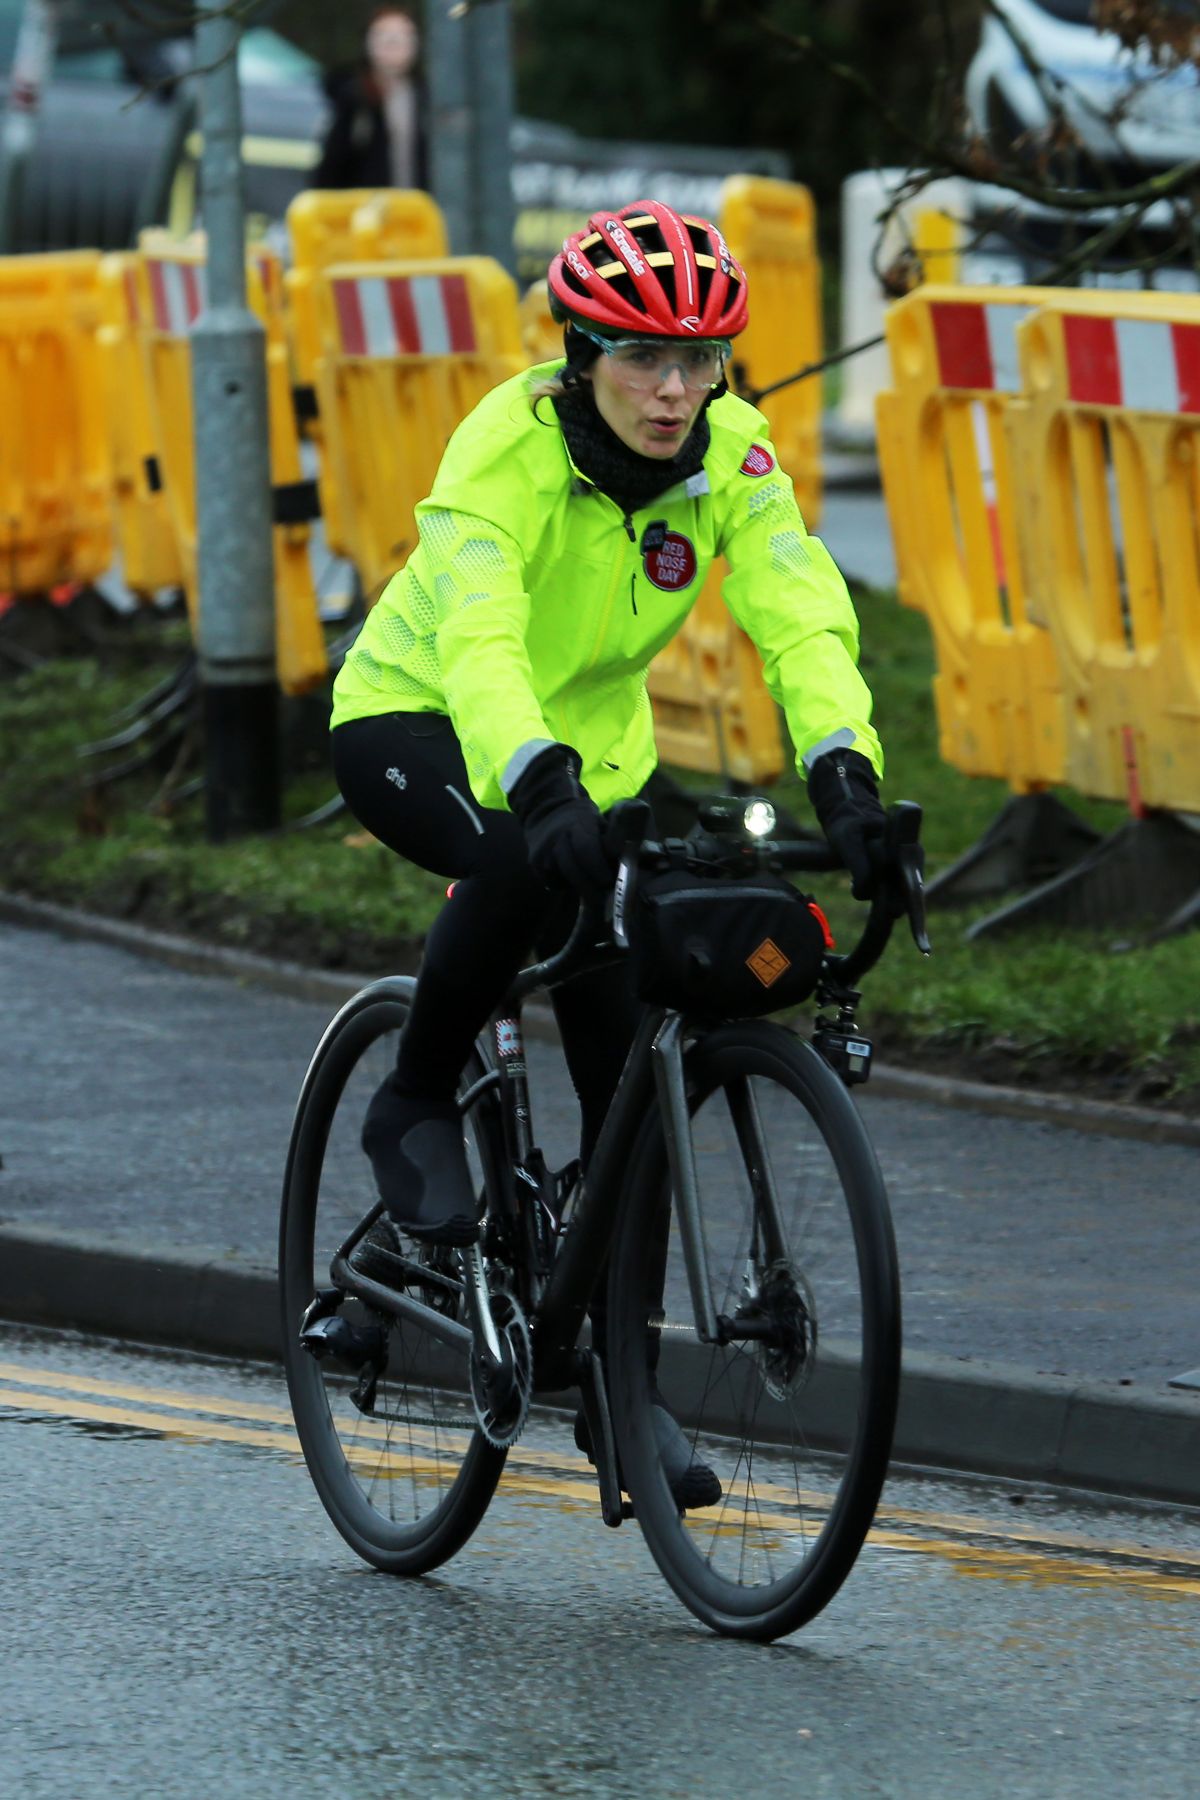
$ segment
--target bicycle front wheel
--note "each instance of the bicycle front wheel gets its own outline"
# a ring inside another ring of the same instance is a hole
[[[377,1205],[378,1196],[360,1136],[368,1101],[395,1062],[398,1034],[407,1018],[414,982],[394,977],[358,994],[332,1022],[309,1068],[294,1121],[281,1213],[280,1266],[284,1358],[294,1417],[310,1476],[334,1525],[359,1556],[390,1574],[420,1574],[444,1562],[460,1548],[481,1520],[502,1472],[506,1454],[479,1433],[469,1390],[467,1353],[450,1350],[418,1319],[396,1319],[339,1290],[331,1269],[336,1254]],[[411,1243],[403,1290],[415,1300],[466,1320],[455,1252]],[[469,1164],[482,1188],[496,1180],[499,1126],[493,1093],[484,1091],[463,1117]],[[315,1301],[339,1327],[334,1349],[318,1358],[301,1341],[301,1328]],[[464,1089],[476,1084],[486,1071],[476,1055],[464,1075]]]
[[[693,1044],[685,1058],[698,1186],[698,1228],[692,1233],[672,1195],[663,1122],[657,1108],[646,1117],[634,1154],[610,1275],[608,1353],[613,1410],[625,1479],[647,1544],[675,1593],[704,1623],[725,1634],[769,1641],[806,1623],[833,1597],[852,1567],[874,1516],[889,1457],[899,1387],[900,1311],[897,1259],[883,1182],[864,1127],[841,1084],[813,1049],[777,1024],[749,1022],[719,1028]],[[683,1425],[694,1457],[717,1473],[722,1495],[711,1507],[680,1512],[660,1460],[653,1409],[661,1400]]]

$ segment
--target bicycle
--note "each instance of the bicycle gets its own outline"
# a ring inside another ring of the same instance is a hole
[[[528,995],[620,955],[620,926],[584,906],[562,951],[520,975],[464,1071],[457,1100],[483,1209],[481,1241],[465,1250],[406,1243],[383,1281],[357,1271],[350,1260],[382,1210],[358,1136],[368,1096],[390,1066],[415,984],[403,976],[376,981],[345,1004],[325,1031],[302,1084],[288,1155],[281,1216],[280,1277],[286,1374],[299,1438],[315,1488],[339,1533],[365,1561],[393,1574],[422,1574],[454,1555],[480,1523],[534,1399],[580,1391],[605,1523],[635,1517],[661,1571],[684,1605],[716,1632],[765,1641],[795,1630],[828,1604],[855,1562],[876,1510],[890,1454],[900,1372],[900,1283],[886,1192],[867,1134],[846,1088],[868,1077],[871,1047],[855,1023],[859,979],[879,956],[904,913],[925,953],[918,808],[901,804],[888,815],[889,870],[857,944],[844,956],[826,950],[815,995],[820,1011],[811,1044],[777,1020],[711,1018],[646,1007],[588,1171],[550,1169],[534,1141],[520,1016]],[[717,873],[833,870],[841,865],[824,841],[775,842],[740,829],[757,804],[738,800],[708,808],[701,837],[629,844],[616,885],[670,864]],[[661,1398],[720,1477],[720,1503],[681,1511],[660,1465],[651,1408]],[[606,1365],[580,1336],[598,1272],[608,1262]]]

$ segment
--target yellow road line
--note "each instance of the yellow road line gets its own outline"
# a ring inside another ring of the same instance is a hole
[[[955,1563],[964,1573],[1023,1580],[1124,1582],[1162,1592],[1200,1594],[1200,1580],[1155,1567],[1200,1568],[1200,1553],[1174,1547],[1160,1553],[1139,1544],[1099,1542],[1073,1534],[1021,1526],[999,1527],[968,1515],[883,1506],[867,1541],[876,1547],[934,1555]],[[0,1406],[61,1418],[110,1424],[183,1440],[217,1442],[301,1455],[289,1409],[246,1400],[187,1395],[178,1390],[120,1384],[0,1362]],[[694,1515],[689,1525],[698,1542],[739,1533],[747,1520],[779,1543],[820,1530],[831,1496],[755,1480],[752,1493],[744,1481],[727,1490],[728,1503],[721,1513]],[[445,1480],[446,1464],[420,1452],[438,1448],[438,1440],[430,1430],[410,1429],[402,1442],[385,1424],[357,1418],[342,1445],[352,1469],[373,1479],[395,1481],[426,1475]],[[503,1487],[510,1494],[553,1501],[568,1511],[595,1509],[595,1480],[580,1476],[578,1455],[517,1445],[510,1454]],[[240,1418],[278,1427],[271,1430],[234,1422]]]
[[[76,1375],[68,1375],[0,1360],[0,1382],[31,1383],[51,1390],[92,1394],[182,1409],[190,1412],[209,1413],[290,1424],[292,1416],[288,1407],[267,1405],[239,1398],[235,1400],[187,1394],[181,1390],[117,1383]]]
[[[192,1421],[183,1416],[102,1404],[82,1399],[61,1399],[39,1391],[6,1388],[0,1391],[0,1405],[45,1415],[120,1425],[169,1437],[200,1438],[267,1448],[299,1451],[299,1441],[294,1435],[281,1431],[268,1431],[214,1421]]]

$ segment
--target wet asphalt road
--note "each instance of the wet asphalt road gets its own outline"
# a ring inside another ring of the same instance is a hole
[[[278,1198],[295,1094],[330,1009],[217,979],[185,974],[106,947],[0,925],[0,982],[7,1024],[0,1045],[0,1221],[213,1255],[274,1267]],[[882,1099],[868,1091],[859,1100],[888,1182],[903,1272],[906,1345],[911,1349],[1088,1377],[1144,1382],[1161,1389],[1172,1375],[1200,1364],[1195,1298],[1200,1232],[1195,1149],[1089,1135],[1059,1127]],[[555,1048],[534,1042],[529,1048],[536,1122],[552,1161],[573,1155],[574,1103]]]
[[[895,587],[896,579],[895,554],[883,499],[879,492],[832,488],[826,490],[815,529],[850,582],[885,588]]]
[[[131,1352],[28,1332],[0,1332],[0,1485],[6,1534],[0,1586],[7,1641],[0,1672],[6,1791],[34,1800],[125,1795],[190,1800],[424,1793],[433,1796],[711,1796],[801,1793],[819,1800],[1192,1798],[1200,1711],[1200,1515],[1063,1502],[1016,1487],[892,1479],[874,1537],[841,1594],[804,1632],[770,1649],[719,1641],[700,1628],[667,1591],[632,1524],[612,1533],[553,1467],[571,1454],[566,1430],[552,1415],[531,1426],[518,1448],[529,1491],[501,1490],[473,1543],[435,1576],[405,1584],[363,1569],[329,1527],[290,1442],[282,1380],[274,1370]]]

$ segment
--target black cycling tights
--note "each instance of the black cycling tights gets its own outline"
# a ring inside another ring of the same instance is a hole
[[[576,914],[574,897],[551,895],[529,867],[522,830],[513,815],[481,807],[472,795],[460,746],[445,715],[395,713],[343,723],[332,732],[333,767],[348,807],[369,832],[407,860],[455,882],[454,891],[428,933],[412,1011],[401,1041],[398,1070],[407,1090],[431,1098],[451,1097],[474,1039],[533,950],[541,958],[560,948]],[[637,1004],[625,971],[610,967],[574,982],[552,996],[568,1066],[582,1108],[581,1154],[586,1162],[618,1080],[636,1026]]]

